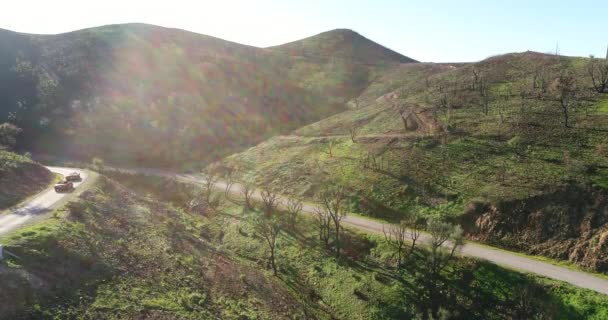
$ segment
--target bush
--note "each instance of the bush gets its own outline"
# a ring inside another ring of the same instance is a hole
[[[78,219],[82,218],[84,213],[86,209],[86,205],[81,201],[71,201],[67,203],[65,207],[70,217],[77,220]]]
[[[185,296],[181,296],[180,303],[184,309],[192,311],[200,308],[204,307],[207,299],[207,295],[204,293],[194,292]]]
[[[96,157],[95,156],[92,160],[92,165],[94,169],[99,170],[103,169],[104,167],[104,160],[100,158]]]

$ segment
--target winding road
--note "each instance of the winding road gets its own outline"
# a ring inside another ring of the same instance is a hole
[[[53,187],[48,190],[44,191],[25,203],[18,206],[10,212],[6,214],[0,215],[0,236],[15,230],[22,226],[31,219],[51,211],[54,204],[70,193],[56,193]],[[65,176],[72,172],[79,172],[81,176],[81,181],[74,181],[74,188],[76,188],[87,179],[87,174],[84,170],[72,168],[52,167],[45,167],[52,172]]]
[[[608,295],[608,279],[591,274],[544,262],[504,250],[497,249],[467,241],[460,253],[463,255],[489,261],[505,267],[542,276],[549,278],[566,282],[576,286],[588,289]],[[52,188],[38,195],[33,199],[18,207],[8,214],[0,215],[0,235],[16,230],[29,220],[52,210],[53,205],[67,195],[63,193],[56,193]],[[183,174],[154,169],[120,169],[120,170],[167,177],[176,179],[183,182],[201,184],[206,180],[202,174]],[[371,233],[382,234],[384,223],[356,216],[350,215],[343,220],[343,224]],[[75,183],[75,188],[87,179],[86,171],[72,168],[46,167],[51,171],[59,174],[66,175],[74,171],[80,172],[82,178],[80,182]],[[312,204],[303,204],[303,210],[304,214],[313,214],[318,207]],[[240,193],[242,186],[234,183],[229,190],[234,193]],[[430,241],[430,236],[423,233],[418,241],[425,242]],[[215,186],[225,189],[227,186],[225,182],[218,182]],[[288,198],[280,196],[279,200],[281,205],[285,204]],[[255,192],[253,197],[257,199],[261,198],[260,192]]]
[[[483,260],[486,260],[501,266],[520,271],[531,273],[553,279],[566,282],[579,287],[588,289],[608,295],[608,279],[584,272],[548,263],[505,250],[492,248],[492,247],[471,242],[466,242],[459,254]],[[358,216],[348,215],[343,219],[343,224],[350,226],[369,233],[383,234],[383,227],[388,224]],[[157,169],[121,169],[127,171],[136,172],[144,174],[162,176],[176,179],[183,182],[201,184],[206,180],[202,174],[180,174]],[[312,204],[304,204],[302,211],[306,214],[312,215],[318,207]],[[240,193],[242,189],[241,185],[235,183],[229,190],[234,193]],[[418,241],[425,243],[430,242],[430,235],[422,233]],[[225,189],[228,185],[221,181],[216,183],[217,187]],[[288,198],[279,196],[280,205],[284,206]],[[257,192],[252,196],[257,200],[261,200],[261,193]]]

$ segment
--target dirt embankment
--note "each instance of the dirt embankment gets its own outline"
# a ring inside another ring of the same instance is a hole
[[[601,272],[608,272],[608,191],[587,186],[572,185],[549,194],[529,198],[525,200],[511,201],[499,203],[471,203],[468,207],[465,216],[465,228],[470,238],[492,244],[529,253],[572,262],[589,269]]]
[[[17,204],[24,199],[45,189],[53,181],[53,173],[44,167],[36,163],[30,162],[22,162],[17,165],[6,168],[0,168],[0,211]]]

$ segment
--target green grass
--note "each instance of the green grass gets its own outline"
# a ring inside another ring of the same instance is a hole
[[[301,315],[303,310],[283,287],[255,268],[240,264],[229,256],[218,251],[205,240],[208,235],[200,233],[200,217],[190,215],[152,199],[137,196],[117,185],[102,178],[93,188],[82,194],[78,201],[67,206],[71,209],[57,211],[49,218],[16,232],[3,240],[8,250],[18,255],[22,259],[10,260],[0,282],[0,296],[3,300],[10,296],[13,303],[10,309],[0,308],[0,318],[20,316],[43,318],[85,317],[115,319],[135,318],[143,314],[176,317],[213,318],[236,318],[244,316],[263,319],[284,318],[286,314]],[[44,288],[36,289],[38,277],[44,284]],[[24,282],[18,286],[10,286],[15,282]],[[249,296],[243,297],[241,292],[248,292]]]
[[[604,114],[608,114],[608,98],[601,99],[597,106],[599,112]]]
[[[401,66],[378,77],[360,96],[361,106],[335,115],[299,129],[293,133],[301,137],[273,138],[245,151],[226,158],[223,163],[240,171],[241,179],[255,181],[258,185],[271,187],[283,193],[311,200],[328,184],[345,186],[349,192],[349,210],[365,216],[393,221],[399,220],[404,210],[419,210],[429,217],[440,216],[461,223],[472,236],[507,248],[541,255],[553,259],[566,259],[570,256],[567,241],[571,240],[595,257],[569,261],[584,267],[605,273],[607,267],[590,263],[608,259],[603,250],[596,250],[586,236],[581,235],[582,215],[572,214],[583,206],[600,215],[596,204],[608,194],[608,145],[603,128],[608,128],[607,103],[605,96],[572,111],[571,117],[573,128],[564,129],[558,106],[549,99],[533,99],[541,92],[531,86],[535,68],[542,65],[551,77],[564,68],[569,68],[579,74],[577,81],[586,85],[585,59],[566,58],[559,60],[552,56],[529,52],[494,57],[474,64],[450,65],[415,64]],[[451,132],[444,145],[439,137],[417,132],[404,133],[396,105],[412,103],[433,106],[439,105],[438,96],[447,95],[454,107],[449,113],[444,109],[437,110],[437,117],[444,126],[450,126]],[[471,89],[473,69],[487,78],[492,98],[487,115],[481,110],[477,90]],[[536,212],[542,214],[552,232],[543,236],[526,220]],[[378,169],[363,165],[371,154],[383,163]],[[349,128],[356,123],[360,137],[355,144],[350,141]],[[556,214],[571,222],[565,227],[558,226]],[[480,231],[475,223],[486,219],[483,214],[491,217]],[[334,157],[326,154],[329,141],[334,143]],[[606,228],[604,223],[591,231],[599,236]],[[392,100],[386,97],[387,92],[404,96]],[[458,83],[456,91],[446,93],[451,83]],[[402,134],[401,138],[381,138],[386,134]],[[520,98],[519,91],[526,91],[533,98]],[[515,219],[511,219],[512,212],[522,210]],[[564,240],[560,232],[568,233],[569,240]],[[491,213],[493,207],[499,208],[495,215]]]
[[[319,244],[314,226],[308,218],[302,217],[295,232],[287,231],[279,238],[278,262],[280,270],[279,278],[301,301],[330,310],[333,317],[354,319],[393,319],[414,316],[422,290],[418,281],[424,274],[424,251],[420,251],[406,266],[404,272],[398,272],[393,268],[394,258],[381,236],[364,234],[346,227],[346,247],[343,257],[336,259],[332,252]],[[459,303],[452,305],[451,299],[446,299],[444,307],[460,316],[472,319],[481,318],[485,319],[500,318],[512,312],[511,305],[519,295],[521,290],[533,290],[538,297],[531,298],[535,307],[552,310],[555,319],[581,318],[600,319],[608,308],[608,298],[588,290],[578,289],[566,284],[516,272],[487,263],[461,258],[445,281],[452,286],[460,287],[457,294]],[[255,235],[248,221],[249,213],[244,213],[237,195],[223,202],[222,214],[213,215],[202,221],[196,228],[204,231],[210,241],[219,245],[224,252],[230,252],[242,263],[266,268],[267,248],[263,241]],[[152,195],[159,194],[149,187],[151,178],[142,179],[135,176],[123,177],[125,182],[136,189],[141,188]],[[473,279],[465,286],[460,280],[469,276]],[[170,194],[161,191],[162,196],[171,198]],[[168,190],[181,190],[174,186]]]

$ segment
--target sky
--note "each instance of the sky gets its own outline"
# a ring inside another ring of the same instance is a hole
[[[262,47],[276,45],[307,37],[325,31],[338,28],[352,29],[374,41],[417,60],[435,62],[454,62],[477,61],[496,54],[529,50],[554,53],[558,47],[560,54],[578,56],[605,56],[608,43],[608,1],[519,0],[504,1],[492,0],[428,1],[410,0],[269,0],[251,1],[241,0],[198,1],[176,0],[104,0],[100,1],[70,0],[1,0],[0,17],[0,28],[29,33],[52,34],[108,24],[139,22],[188,30],[240,43]]]

